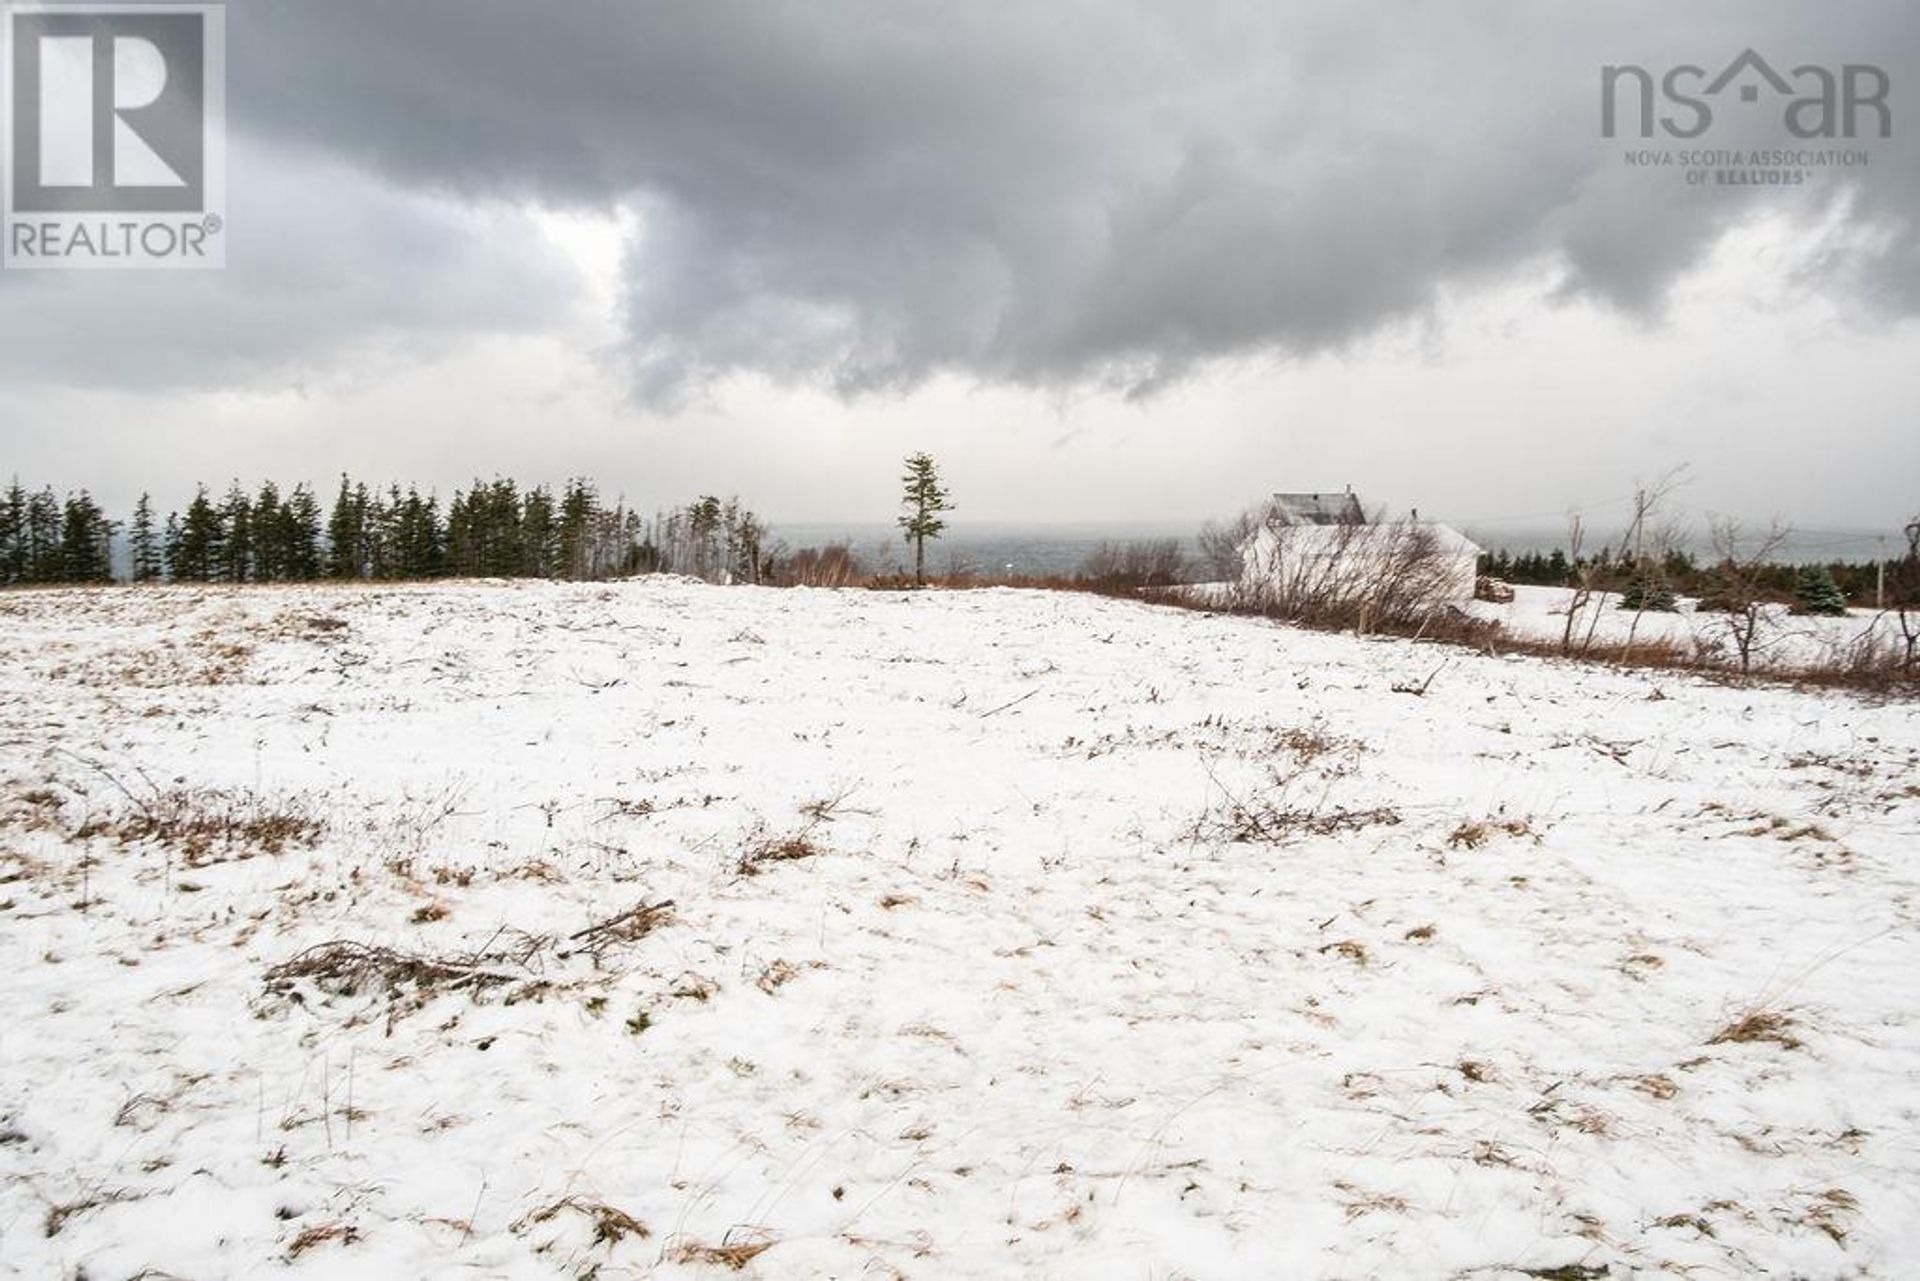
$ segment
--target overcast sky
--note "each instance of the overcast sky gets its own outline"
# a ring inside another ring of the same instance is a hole
[[[1920,175],[1908,102],[1920,89],[1920,23],[1909,0],[1814,3],[1213,3],[689,0],[684,3],[249,0],[229,6],[229,266],[222,272],[0,272],[0,457],[29,484],[86,485],[115,507],[148,488],[163,508],[183,504],[194,480],[390,479],[449,489],[479,474],[555,480],[580,472],[646,506],[729,492],[784,520],[887,519],[902,453],[924,447],[942,460],[966,519],[1199,520],[1276,489],[1355,488],[1461,522],[1554,518],[1688,463],[1687,507],[1833,528],[1899,524],[1920,507]],[[1725,66],[1749,46],[1777,67],[1873,62],[1890,77],[1893,137],[1802,143],[1784,133],[1779,98],[1720,99],[1708,134],[1633,147],[1853,146],[1869,161],[1786,189],[1689,187],[1678,168],[1635,168],[1599,128],[1602,64]]]

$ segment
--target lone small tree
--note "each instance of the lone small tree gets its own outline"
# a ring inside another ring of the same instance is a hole
[[[1820,616],[1844,616],[1847,611],[1846,598],[1825,565],[1809,564],[1801,568],[1797,577],[1795,592],[1797,613]]]
[[[907,510],[897,520],[905,539],[915,547],[915,580],[918,585],[925,585],[924,560],[925,541],[929,538],[938,538],[946,527],[940,513],[953,510],[949,493],[940,482],[934,460],[923,451],[905,459],[902,505]]]

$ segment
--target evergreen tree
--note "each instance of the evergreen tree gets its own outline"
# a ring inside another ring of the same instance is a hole
[[[1835,582],[1830,570],[1825,565],[1806,565],[1799,570],[1795,586],[1795,613],[1826,616],[1844,616],[1847,610],[1846,599]]]
[[[67,497],[62,514],[58,577],[62,581],[76,583],[112,582],[111,551],[113,525],[86,491]]]
[[[1675,594],[1664,574],[1650,564],[1643,564],[1634,572],[1622,596],[1621,608],[1638,611],[1673,612],[1677,609]]]
[[[161,546],[162,556],[168,578],[178,581],[181,577],[178,571],[179,558],[182,538],[182,526],[177,514],[170,512],[165,523]]]
[[[16,476],[9,487],[4,500],[0,500],[0,583],[13,584],[25,581],[27,576],[26,532],[27,495]]]
[[[410,487],[403,498],[395,497],[395,565],[398,576],[411,579],[434,577],[444,572],[444,552],[436,499],[421,497],[415,488]]]
[[[173,578],[177,581],[208,582],[217,580],[226,566],[226,526],[221,510],[212,503],[203,484],[199,488],[180,522],[169,552],[169,561]]]
[[[253,527],[251,503],[236,479],[231,485],[221,505],[220,512],[224,535],[218,567],[218,577],[226,582],[241,583],[253,578]]]
[[[343,472],[339,489],[328,522],[326,572],[329,578],[359,578],[365,575],[366,492],[363,484],[357,491]]]
[[[129,531],[132,580],[137,583],[155,582],[161,578],[163,570],[162,550],[155,524],[150,496],[143,491],[137,501]]]
[[[61,540],[62,528],[61,506],[50,487],[28,495],[23,528],[24,571],[23,582],[49,583],[61,581],[64,571]]]
[[[597,502],[594,490],[585,479],[568,480],[564,491],[559,513],[558,543],[559,573],[568,579],[583,580],[595,576],[591,561],[589,541],[592,535]]]
[[[284,576],[295,581],[309,581],[321,577],[323,564],[320,547],[321,529],[321,511],[316,497],[310,486],[303,483],[296,486],[282,508],[280,559]]]
[[[715,496],[703,496],[688,508],[687,525],[693,574],[710,582],[718,576],[720,556],[719,536],[722,520],[722,505]]]
[[[551,493],[544,485],[528,490],[523,500],[520,527],[520,563],[516,572],[532,577],[556,577],[560,571],[560,530]]]
[[[250,572],[252,577],[261,581],[279,581],[285,578],[285,514],[277,488],[272,481],[264,481],[252,503],[250,516],[251,534]]]
[[[915,547],[915,579],[917,584],[925,585],[924,557],[925,543],[928,538],[938,538],[946,527],[940,513],[953,510],[949,492],[941,485],[934,460],[923,451],[905,459],[902,502],[906,512],[897,519],[906,540]]]

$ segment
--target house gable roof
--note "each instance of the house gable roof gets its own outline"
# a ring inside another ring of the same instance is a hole
[[[1349,491],[1334,493],[1275,493],[1272,498],[1271,517],[1281,525],[1361,525],[1370,523],[1358,496]]]

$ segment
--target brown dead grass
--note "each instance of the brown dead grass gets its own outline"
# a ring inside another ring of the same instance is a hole
[[[86,821],[71,832],[75,839],[107,838],[124,845],[145,842],[155,843],[181,854],[189,866],[260,854],[277,855],[292,847],[313,847],[326,834],[326,824],[303,799],[274,800],[253,793],[176,787],[141,796],[128,790],[129,804],[119,815]]]
[[[407,984],[422,990],[475,990],[515,980],[515,976],[487,968],[483,961],[493,958],[465,957],[435,957],[347,940],[335,940],[315,945],[268,969],[265,977],[269,990],[285,994],[300,980],[311,980],[324,991],[347,995],[381,984],[393,993]]]
[[[1495,835],[1503,833],[1512,837],[1531,837],[1536,835],[1527,819],[1482,819],[1462,821],[1449,835],[1446,842],[1449,848],[1479,849]]]
[[[677,1242],[666,1253],[670,1261],[681,1265],[700,1264],[719,1266],[735,1271],[743,1270],[751,1261],[777,1244],[772,1238],[762,1237],[714,1246],[691,1240]]]
[[[786,834],[772,834],[758,824],[750,834],[736,862],[735,869],[742,876],[756,876],[778,864],[799,861],[816,857],[822,853],[821,847],[811,840],[811,825]]]
[[[1720,1029],[1707,1043],[1715,1045],[1769,1042],[1790,1050],[1801,1048],[1802,1042],[1790,1033],[1794,1021],[1783,1013],[1765,1008],[1755,1008],[1745,1013]]]
[[[593,1230],[593,1244],[612,1247],[629,1238],[645,1240],[652,1235],[647,1226],[626,1212],[609,1204],[577,1196],[568,1196],[530,1212],[512,1225],[512,1230],[521,1232],[526,1226],[549,1222],[563,1213],[577,1214],[587,1219]]]
[[[335,1221],[308,1227],[298,1234],[288,1246],[287,1259],[296,1259],[309,1250],[330,1242],[337,1242],[343,1245],[351,1244],[359,1238],[358,1227],[343,1221]]]

